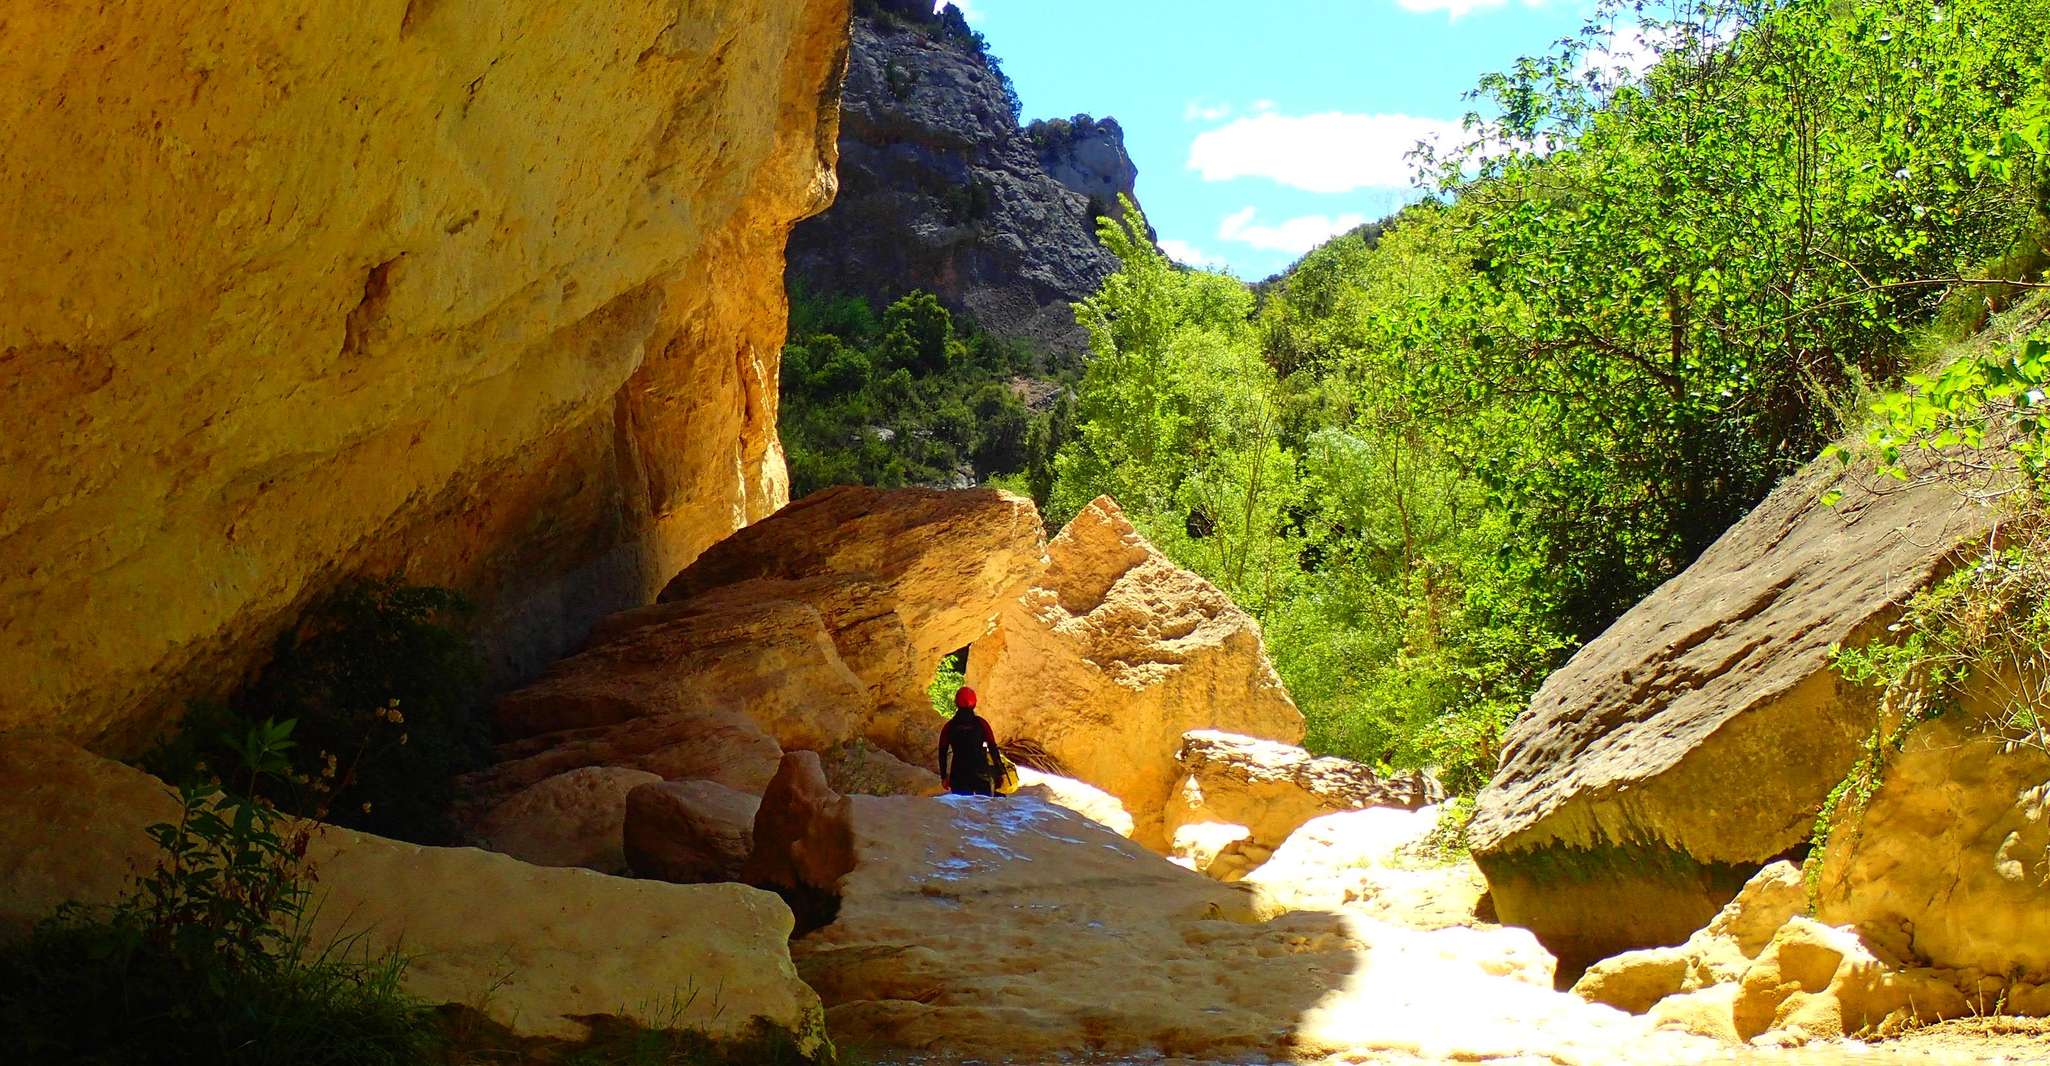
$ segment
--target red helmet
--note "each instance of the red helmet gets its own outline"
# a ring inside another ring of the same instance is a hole
[[[974,708],[977,704],[977,693],[971,688],[963,686],[955,693],[955,706],[959,709],[967,709]]]

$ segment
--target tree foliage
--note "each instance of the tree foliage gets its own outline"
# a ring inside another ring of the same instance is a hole
[[[1019,477],[1027,486],[1051,487],[1050,463],[1069,416],[1060,404],[1042,413],[1027,408],[1010,382],[1034,372],[1037,362],[1031,353],[974,330],[962,330],[933,294],[917,291],[892,303],[880,315],[861,297],[823,297],[793,291],[789,340],[784,349],[779,427],[789,461],[794,496],[835,484],[864,484],[885,487],[966,485],[1001,477]]]
[[[1584,33],[1481,83],[1470,144],[1419,157],[1434,198],[1319,248],[1258,290],[1175,267],[1152,248],[1133,209],[1101,232],[1123,267],[1079,312],[1093,339],[1072,442],[1057,457],[1052,519],[1107,491],[1167,553],[1213,580],[1261,617],[1276,664],[1310,720],[1312,745],[1370,760],[1436,767],[1468,787],[1491,773],[1500,731],[1551,667],[1690,561],[1776,484],[1840,433],[1854,397],[1917,369],[1932,341],[1961,338],[2011,302],[2044,266],[2050,0],[1674,0],[1656,5],[1606,0]],[[2008,426],[2037,427],[2039,352],[2027,347],[1920,378],[1883,433],[1963,440],[1990,402]],[[1648,66],[1623,61],[1633,39],[1650,49]]]

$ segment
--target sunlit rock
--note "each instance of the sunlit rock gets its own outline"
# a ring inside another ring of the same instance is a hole
[[[1469,831],[1502,920],[1532,928],[1571,970],[1627,949],[1677,944],[1708,923],[1756,869],[1806,843],[1821,805],[1855,762],[1875,723],[1872,694],[1840,679],[1831,666],[1831,648],[1879,634],[1907,598],[1949,568],[1953,550],[1985,534],[1999,510],[1964,501],[1940,477],[1871,486],[1824,459],[1786,482],[1681,573],[1654,592],[1552,674],[1508,731],[1499,772],[1480,798]],[[1821,494],[1840,479],[1841,501],[1824,507]]]
[[[791,224],[829,203],[849,5],[843,0],[632,0],[577,6],[546,0],[448,0],[377,6],[224,1],[151,5],[148,13],[44,3],[13,5],[0,25],[0,113],[10,116],[0,154],[1,306],[0,601],[9,605],[0,672],[13,680],[0,727],[51,730],[110,750],[138,748],[187,697],[210,694],[260,661],[306,600],[352,571],[394,572],[471,594],[495,678],[523,678],[576,642],[596,617],[645,601],[706,546],[784,503],[788,486],[776,433],[778,355],[787,321],[782,256]]]
[[[1304,722],[1266,657],[1257,623],[1212,584],[1174,564],[1141,537],[1108,497],[1090,503],[1048,546],[1049,568],[1024,597],[1006,606],[997,631],[971,649],[967,680],[982,696],[981,710],[1004,742],[1023,738],[1037,743],[1073,775],[1118,797],[1135,819],[1134,839],[1163,850],[1167,844],[1162,818],[1180,774],[1173,758],[1191,729],[1218,729],[1294,744],[1303,736]]]
[[[1390,807],[1412,810],[1444,800],[1444,790],[1432,776],[1418,772],[1383,776],[1367,766],[1340,758],[1313,756],[1301,747],[1213,730],[1196,730],[1185,734],[1175,759],[1183,774],[1168,802],[1163,817],[1171,854],[1187,858],[1195,869],[1232,881],[1264,862],[1297,828],[1319,815],[1372,807]],[[1205,825],[1242,826],[1245,832],[1235,835]]]

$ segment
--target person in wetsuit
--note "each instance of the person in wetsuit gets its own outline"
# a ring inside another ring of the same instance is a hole
[[[942,729],[937,756],[940,775],[944,786],[957,795],[996,796],[996,769],[1001,765],[999,748],[989,723],[976,712],[977,695],[973,689],[963,686],[955,695],[956,714]]]

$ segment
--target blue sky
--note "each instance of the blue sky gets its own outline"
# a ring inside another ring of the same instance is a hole
[[[1138,194],[1166,249],[1183,260],[1257,280],[1277,271],[1330,234],[1387,214],[1415,195],[1402,156],[1418,137],[1456,124],[1469,108],[1462,96],[1481,76],[1580,28],[1588,0],[1275,0],[1267,4],[1198,0],[957,0],[1015,82],[1028,119],[1087,113],[1118,118],[1139,171]]]

